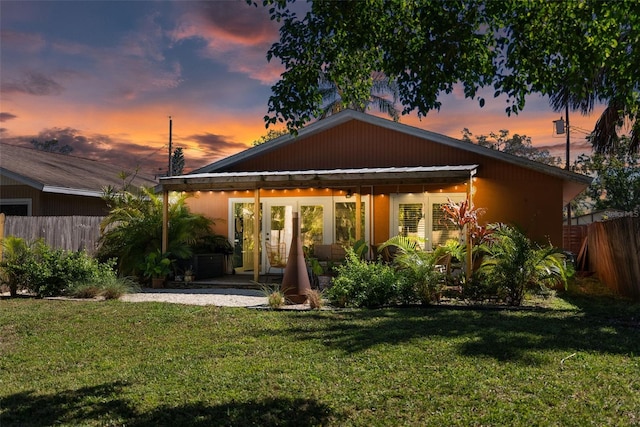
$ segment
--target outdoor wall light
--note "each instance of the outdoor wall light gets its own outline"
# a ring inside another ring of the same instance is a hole
[[[352,190],[350,189],[348,190],[347,191],[347,192],[345,196],[347,198],[351,198],[353,194],[352,195]]]

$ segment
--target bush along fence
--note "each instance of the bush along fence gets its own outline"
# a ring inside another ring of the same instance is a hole
[[[588,225],[588,256],[590,270],[596,272],[599,279],[611,289],[619,294],[630,298],[636,301],[640,301],[640,216],[619,218],[603,222],[596,222]]]
[[[0,213],[0,239],[10,236],[18,237],[30,242],[42,238],[46,244],[53,248],[71,251],[85,250],[89,254],[95,253],[100,235],[100,224],[104,217],[96,216],[6,216]]]

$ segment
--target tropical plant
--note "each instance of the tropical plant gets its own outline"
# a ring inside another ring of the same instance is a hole
[[[163,254],[158,250],[150,253],[145,258],[144,263],[140,267],[141,270],[144,276],[150,279],[155,279],[164,278],[170,274],[172,263],[167,254]]]
[[[476,208],[468,199],[461,202],[455,202],[449,199],[447,203],[443,204],[441,207],[445,215],[445,220],[453,226],[459,229],[461,234],[465,233],[469,236],[472,247],[471,265],[467,265],[468,241],[465,239],[457,245],[449,242],[448,249],[452,251],[450,253],[461,261],[464,269],[471,275],[472,275],[482,256],[486,245],[491,239],[492,229],[479,223],[479,218],[487,211],[482,208]],[[458,258],[462,255],[462,259]]]
[[[9,287],[10,296],[15,297],[18,291],[29,287],[29,274],[32,266],[31,251],[29,246],[24,239],[13,236],[8,236],[2,240],[3,250],[3,257],[0,261],[0,283]]]
[[[514,227],[503,224],[495,224],[493,232],[494,240],[487,247],[487,253],[480,267],[479,271],[487,274],[488,280],[493,282],[504,295],[508,304],[520,306],[527,291],[539,291],[549,289],[561,284],[566,288],[567,284],[567,272],[565,255],[558,249],[551,246],[542,248],[533,243],[520,231]]]
[[[444,288],[446,280],[445,272],[439,270],[436,266],[439,259],[447,252],[441,246],[432,252],[426,252],[420,248],[419,243],[421,239],[409,236],[396,235],[379,246],[380,251],[390,246],[395,246],[397,250],[392,263],[402,273],[403,277],[400,296],[403,303],[410,303],[417,300],[424,304],[428,304],[438,300]]]
[[[140,193],[124,190],[116,191],[112,189],[105,189],[104,197],[110,211],[101,224],[100,244],[97,255],[101,259],[116,258],[120,275],[131,276],[138,275],[145,258],[148,254],[161,250],[162,240],[163,199],[150,189],[143,189]],[[212,220],[202,215],[191,213],[186,203],[187,194],[170,196],[168,215],[168,251],[175,259],[188,259],[192,254],[192,246],[211,234]]]

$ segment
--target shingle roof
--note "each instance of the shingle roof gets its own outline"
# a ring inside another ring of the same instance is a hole
[[[135,172],[123,167],[98,161],[86,159],[68,155],[54,153],[6,144],[0,144],[0,174],[13,180],[45,192],[82,195],[96,197],[100,197],[105,186],[112,186],[118,188],[122,186],[122,181],[118,175],[123,171],[131,173]],[[152,187],[157,183],[152,176],[138,173],[131,185]]]

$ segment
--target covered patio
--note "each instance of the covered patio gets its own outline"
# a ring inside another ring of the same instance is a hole
[[[474,193],[474,178],[479,167],[476,163],[468,165],[364,168],[344,169],[267,171],[250,171],[201,173],[161,178],[160,183],[164,203],[163,228],[163,252],[168,248],[168,217],[169,197],[171,192],[210,193],[209,205],[218,205],[218,212],[226,212],[226,221],[231,223],[233,212],[231,206],[233,198],[239,195],[250,198],[254,206],[262,206],[261,202],[277,197],[281,199],[313,201],[336,195],[354,204],[355,218],[364,218],[364,221],[354,221],[354,230],[350,237],[356,241],[363,239],[371,244],[379,243],[389,238],[391,232],[397,229],[390,213],[389,197],[439,195],[441,199],[448,194],[454,194],[461,198],[472,200]],[[258,282],[260,274],[261,248],[268,236],[262,237],[261,215],[252,215],[252,224],[248,224],[253,242],[261,242],[252,246],[251,261],[254,281]],[[335,243],[335,233],[325,233],[324,243]],[[230,224],[227,236],[231,242],[232,229]],[[421,210],[421,216],[426,214]]]

